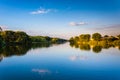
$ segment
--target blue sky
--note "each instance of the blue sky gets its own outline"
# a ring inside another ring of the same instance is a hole
[[[103,34],[113,35],[120,34],[119,32],[120,28],[120,0],[0,0],[0,25],[3,29],[14,30],[21,30],[26,32],[30,35],[46,35],[54,37],[68,38],[72,36],[78,35],[82,33],[89,33],[91,34],[95,32],[99,32]]]

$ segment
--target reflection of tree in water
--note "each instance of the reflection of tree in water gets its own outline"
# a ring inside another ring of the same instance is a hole
[[[75,48],[79,48],[79,45],[75,44],[75,46],[74,44]]]
[[[35,49],[38,48],[47,48],[53,45],[49,43],[33,43],[31,46],[31,48]]]
[[[5,47],[0,48],[0,61],[2,61],[4,57],[8,57],[16,55],[18,56],[25,55],[32,47],[32,49],[41,48],[47,48],[53,45],[49,43],[33,43],[31,44],[17,45],[13,44],[8,46],[3,46]]]
[[[101,47],[105,49],[108,49],[113,46],[106,43],[102,44]]]
[[[85,50],[89,51],[91,49],[89,44],[84,44],[80,45],[80,47],[81,50]]]
[[[2,55],[4,57],[9,57],[14,55],[18,55],[18,56],[26,54],[26,53],[30,48],[30,46],[23,45],[19,45],[15,46],[16,45],[12,46],[14,45],[10,46],[6,46],[0,50],[0,55]]]
[[[72,47],[74,47],[75,44],[71,42],[70,43],[69,45]]]
[[[92,50],[93,50],[93,52],[97,53],[101,52],[102,48],[101,46],[97,45],[98,46],[94,46]]]
[[[116,46],[120,51],[120,46],[117,46],[106,43],[102,44],[91,45],[86,43],[82,44],[79,44],[70,42],[70,46],[75,48],[79,48],[80,50],[84,50],[88,51],[91,50],[92,47],[92,51],[96,53],[100,53],[102,50],[103,49],[109,49],[111,47],[115,48]]]

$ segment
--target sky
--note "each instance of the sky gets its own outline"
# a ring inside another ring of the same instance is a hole
[[[87,33],[91,34],[97,32],[98,32],[104,35],[106,34],[109,35],[115,35],[120,34],[119,29],[120,31],[120,0],[0,0],[0,25],[3,29],[4,30],[19,30],[27,32],[30,35],[38,35],[56,37],[65,38],[67,39],[73,36],[77,36],[81,34],[85,34]]]

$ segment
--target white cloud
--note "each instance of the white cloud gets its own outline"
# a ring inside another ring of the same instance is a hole
[[[41,8],[35,11],[30,12],[30,14],[34,14],[32,15],[39,14],[45,14],[51,12],[56,12],[58,10],[51,9],[47,9],[40,7]]]
[[[87,25],[87,23],[85,22],[80,22],[78,23],[74,22],[70,22],[69,25],[72,26],[78,26]]]

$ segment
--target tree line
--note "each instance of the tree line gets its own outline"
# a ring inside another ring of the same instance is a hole
[[[86,43],[92,45],[102,45],[106,44],[111,45],[120,46],[120,35],[114,36],[109,36],[107,35],[103,36],[99,33],[95,33],[91,35],[89,34],[82,34],[78,36],[72,37],[69,39],[70,43],[77,44],[81,44]]]
[[[26,33],[22,31],[13,31],[7,30],[9,31],[0,31],[0,46],[11,44],[11,45],[14,44],[30,44],[34,42],[39,42],[44,43],[42,42],[47,43],[62,43],[66,41],[65,39],[56,38],[52,38],[47,36],[31,36]]]

